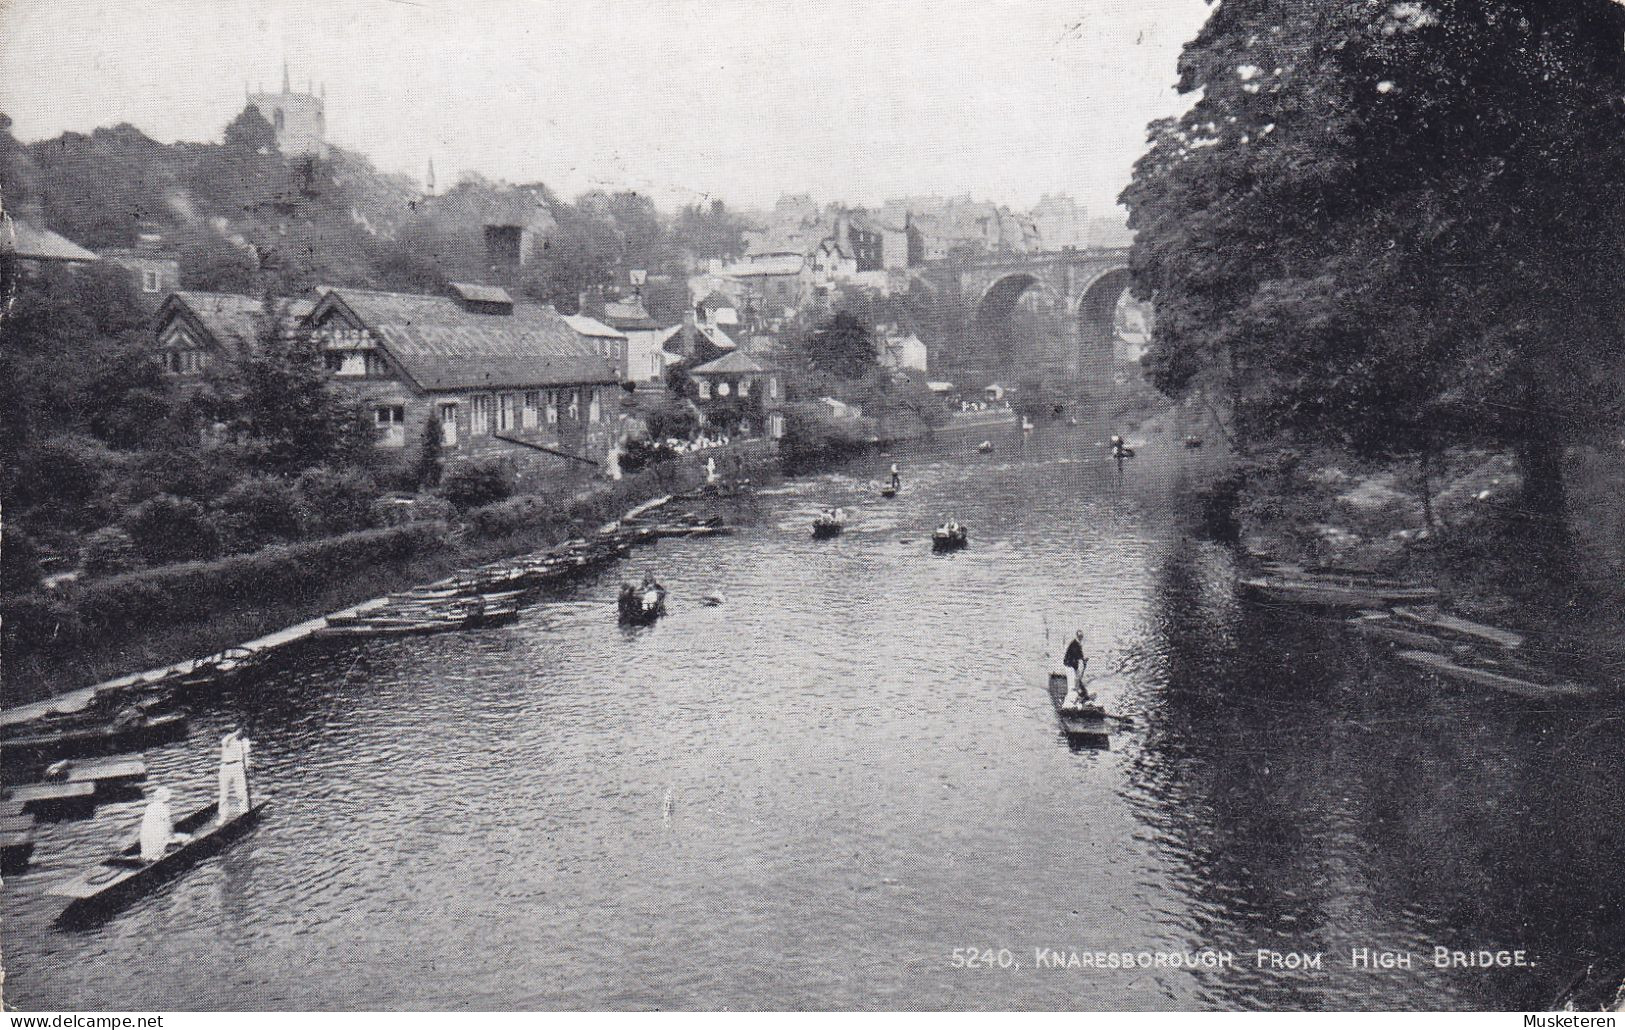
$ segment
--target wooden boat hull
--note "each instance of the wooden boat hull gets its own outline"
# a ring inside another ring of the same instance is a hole
[[[1518,696],[1543,699],[1590,696],[1596,692],[1593,688],[1565,681],[1527,679],[1501,671],[1463,664],[1444,655],[1420,650],[1403,650],[1395,653],[1398,659],[1446,678],[1481,686]]]
[[[110,726],[16,737],[0,742],[0,763],[12,781],[36,778],[47,764],[62,758],[81,757],[149,747],[185,736],[188,726],[186,715],[170,713],[121,727]]]
[[[932,536],[932,550],[938,552],[949,552],[959,550],[968,546],[968,534],[963,532],[956,534],[943,534],[935,531]]]
[[[898,488],[887,486],[882,488],[879,492],[881,497],[890,499],[896,497],[898,493]]]
[[[840,524],[820,523],[813,523],[812,534],[815,539],[829,539],[840,535],[845,527]]]
[[[174,877],[203,859],[218,852],[243,835],[257,823],[269,802],[268,798],[259,802],[241,816],[224,825],[213,826],[218,803],[210,803],[175,822],[176,831],[190,834],[193,838],[152,863],[140,864],[138,843],[131,843],[101,863],[72,879],[48,888],[47,894],[71,899],[58,918],[60,923],[72,924],[108,915],[159,884]]]
[[[1263,576],[1241,578],[1238,582],[1245,596],[1256,601],[1317,607],[1346,608],[1372,608],[1436,600],[1440,591],[1430,587],[1393,587],[1315,580],[1286,580]]]
[[[25,871],[30,863],[35,845],[34,834],[30,831],[8,832],[0,834],[0,873],[7,875],[16,875]]]
[[[1348,625],[1356,633],[1367,638],[1416,649],[1446,652],[1449,646],[1446,642],[1434,636],[1398,625],[1386,611],[1360,615],[1350,619]]]
[[[1491,644],[1510,650],[1520,649],[1526,641],[1522,634],[1461,618],[1441,611],[1402,606],[1395,609],[1394,614],[1401,619],[1420,627],[1458,639]]]
[[[1111,725],[1106,713],[1099,705],[1091,703],[1076,711],[1067,710],[1063,706],[1067,691],[1067,678],[1065,674],[1052,672],[1048,680],[1048,689],[1060,728],[1070,742],[1100,748],[1109,747],[1111,736]]]
[[[666,591],[661,590],[656,604],[652,607],[645,607],[642,602],[641,593],[634,597],[621,599],[618,603],[618,618],[621,623],[627,625],[646,625],[651,624],[666,613]]]

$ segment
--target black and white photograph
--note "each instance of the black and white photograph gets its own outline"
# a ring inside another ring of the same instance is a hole
[[[1175,1013],[1480,1013],[1519,1027],[1612,1027],[1625,992],[1625,1],[1577,0],[0,0],[0,997],[10,1027],[238,1026],[257,1013]]]

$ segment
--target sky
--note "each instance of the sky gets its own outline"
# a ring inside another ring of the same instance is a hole
[[[1046,193],[1069,193],[1095,214],[1107,213],[1143,148],[1146,123],[1185,107],[1172,87],[1179,50],[1207,17],[1205,0],[361,0],[0,0],[0,106],[24,141],[128,121],[157,140],[218,140],[225,124],[244,106],[244,85],[278,88],[285,56],[296,88],[325,83],[328,137],[388,170],[421,178],[431,157],[442,189],[464,170],[514,182],[543,181],[568,197],[593,188],[646,191],[665,207],[717,197],[736,207],[765,208],[784,192],[871,206],[895,196],[967,193],[1024,210]]]

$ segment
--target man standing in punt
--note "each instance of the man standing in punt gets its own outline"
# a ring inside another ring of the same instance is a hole
[[[238,730],[234,730],[222,739],[221,765],[219,771],[219,796],[217,812],[218,823],[222,825],[246,813],[251,805],[246,773],[249,757],[251,741]]]

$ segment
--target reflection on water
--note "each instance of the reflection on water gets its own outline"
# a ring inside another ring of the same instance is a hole
[[[669,542],[541,599],[515,627],[334,650],[198,709],[191,739],[151,754],[156,779],[177,789],[177,809],[211,791],[218,734],[240,723],[256,741],[257,789],[275,797],[264,824],[234,848],[89,932],[54,931],[43,887],[84,865],[140,819],[138,801],[43,829],[34,868],[4,888],[8,1000],[25,1008],[768,1007],[1040,1008],[1521,1007],[1541,1005],[1588,960],[1622,951],[1619,714],[1597,709],[1547,710],[1440,688],[1384,661],[1323,622],[1237,603],[1228,552],[1190,538],[1179,510],[1192,453],[1150,442],[1120,478],[1093,439],[1045,427],[1024,445],[1011,433],[991,457],[958,439],[782,484],[739,506],[737,537]],[[1043,683],[1058,647],[1081,626],[1100,671],[1120,671],[1126,687],[1108,702],[1138,721],[1108,752],[1072,752],[1057,731]],[[1083,951],[1220,948],[1236,953],[1234,969],[1033,969],[1034,947]],[[615,584],[649,566],[672,588],[672,614],[648,629],[616,627]],[[1528,949],[1532,969],[1433,971],[1433,945]],[[1351,947],[1416,950],[1419,968],[1391,973],[1350,970]],[[927,531],[949,513],[972,527],[969,551],[932,557]],[[953,949],[1009,947],[1020,969],[955,970]],[[1254,950],[1325,952],[1323,970],[1254,969]],[[812,513],[837,503],[850,511],[850,528],[836,540],[810,539]],[[882,502],[872,489],[892,459],[904,464],[904,495]]]

